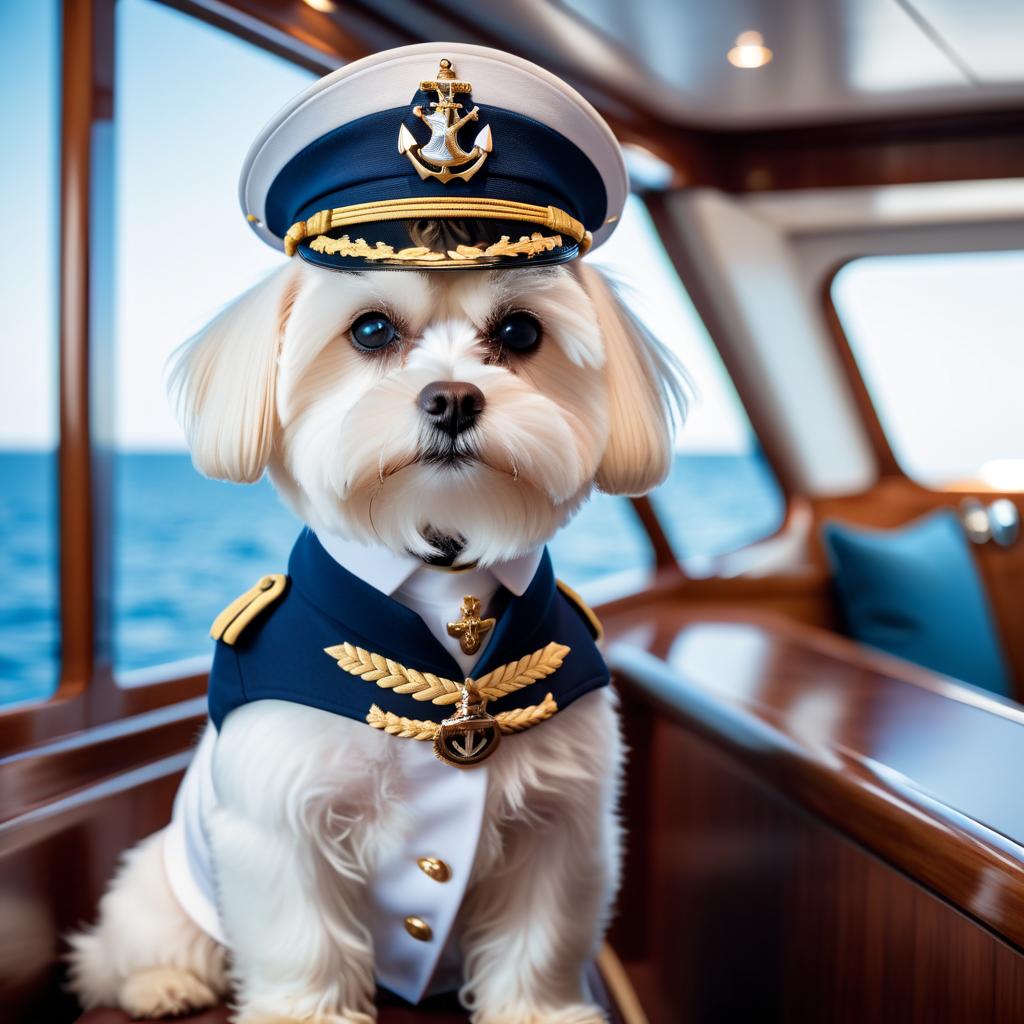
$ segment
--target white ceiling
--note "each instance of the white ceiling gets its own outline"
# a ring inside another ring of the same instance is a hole
[[[579,68],[590,82],[610,82],[621,95],[636,97],[664,120],[719,127],[762,126],[836,120],[858,120],[920,112],[987,108],[1024,103],[1024,0],[612,0],[514,0],[503,4],[464,0],[442,0],[434,10],[454,13],[533,56],[548,54],[564,66]],[[724,56],[740,32],[757,29],[775,54],[772,63],[758,70],[733,69]]]

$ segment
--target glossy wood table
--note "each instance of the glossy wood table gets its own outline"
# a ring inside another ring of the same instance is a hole
[[[626,806],[630,832],[623,909],[612,938],[636,981],[652,1021],[1024,1021],[1024,897],[1024,709],[814,628],[771,616],[690,613],[676,601],[615,614],[606,622],[614,639],[608,653],[619,677],[632,762],[627,779]]]

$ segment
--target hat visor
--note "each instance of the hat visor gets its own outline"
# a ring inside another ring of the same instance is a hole
[[[572,237],[554,232],[548,228],[519,221],[472,219],[395,220],[351,225],[303,240],[296,250],[303,261],[335,271],[400,270],[437,270],[510,269],[567,262],[579,255],[579,245]]]

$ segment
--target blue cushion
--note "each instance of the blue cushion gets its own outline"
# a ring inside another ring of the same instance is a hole
[[[823,538],[849,634],[862,642],[956,678],[1005,696],[1011,692],[1011,678],[996,631],[988,601],[959,520],[951,509],[943,509],[895,530],[868,530],[830,521],[823,525]]]

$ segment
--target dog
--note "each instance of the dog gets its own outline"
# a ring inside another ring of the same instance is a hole
[[[662,481],[670,467],[674,410],[683,409],[673,357],[640,328],[601,275],[585,265],[455,273],[340,274],[303,264],[287,266],[237,300],[180,352],[171,379],[196,467],[215,479],[253,482],[267,471],[281,496],[317,535],[341,537],[434,561],[496,566],[542,544],[569,520],[595,487],[608,494],[642,494]],[[217,735],[212,764],[219,805],[209,827],[229,950],[193,923],[169,887],[164,864],[165,829],[130,849],[100,904],[98,922],[71,938],[71,984],[84,1006],[117,1005],[137,1019],[198,1010],[233,994],[240,1024],[301,1021],[360,1024],[374,1020],[375,956],[367,916],[373,913],[366,886],[403,822],[394,739],[324,710],[260,699],[235,711]],[[589,693],[540,727],[508,741],[493,755],[479,845],[458,917],[462,970],[461,997],[476,1024],[588,1024],[605,1019],[584,992],[582,974],[609,919],[618,880],[621,837],[616,808],[623,754],[612,691],[606,686]],[[459,430],[441,429],[420,396],[437,381],[457,382],[479,398]]]

